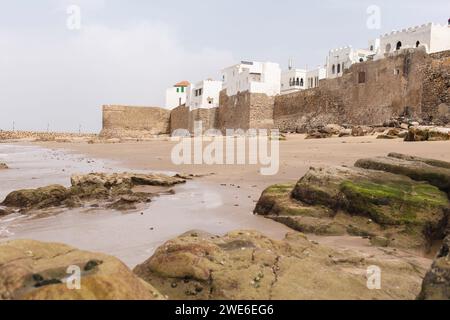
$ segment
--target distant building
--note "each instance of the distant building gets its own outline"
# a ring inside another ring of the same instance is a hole
[[[315,69],[309,70],[303,69],[299,69],[291,68],[287,70],[282,72],[281,79],[281,94],[287,94],[298,91],[318,87],[319,85],[319,81],[326,78],[326,68],[322,67],[318,67]]]
[[[216,81],[208,79],[208,80],[201,81],[195,84],[196,85],[192,84],[188,87],[186,105],[192,110],[200,108],[214,108],[219,106],[219,100],[220,92],[222,89],[223,84],[222,81]]]
[[[167,109],[173,109],[177,107],[186,103],[187,95],[187,88],[189,87],[190,83],[187,81],[183,81],[176,84],[172,87],[167,89],[166,92],[166,103],[165,105]]]
[[[402,49],[424,47],[428,54],[444,51],[450,49],[450,26],[430,23],[419,26],[412,27],[399,31],[395,31],[383,35],[378,39],[373,41],[369,44],[376,54],[375,56],[375,60],[381,59],[385,57],[389,54]]]
[[[327,74],[327,78],[336,78],[342,76],[344,72],[344,70],[350,68],[350,66],[356,63],[364,62],[374,56],[375,52],[369,50],[363,49],[355,49],[350,46],[340,48],[331,50],[329,53],[327,60],[327,68],[326,72]]]
[[[269,96],[274,96],[280,93],[281,71],[279,64],[268,62],[256,62],[242,61],[241,63],[227,68],[222,71],[223,83],[223,89],[225,89],[228,96],[234,96],[240,92],[263,93]]]

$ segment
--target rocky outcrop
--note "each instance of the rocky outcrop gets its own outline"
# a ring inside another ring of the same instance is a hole
[[[402,171],[392,170],[377,171],[368,169],[383,169],[379,167],[364,165],[368,163],[379,163],[372,160],[359,160],[356,165],[361,168],[336,167],[326,168],[311,168],[297,184],[275,185],[264,191],[255,208],[255,213],[285,224],[290,227],[301,232],[323,235],[342,235],[347,234],[368,237],[374,245],[428,249],[433,242],[444,238],[450,212],[450,203],[446,194],[445,179],[438,179],[433,175],[410,175],[410,177]],[[389,156],[388,160],[409,162],[402,167],[406,173],[413,171],[415,163],[438,170],[443,168],[433,167],[418,160],[414,161],[402,160]]]
[[[75,207],[80,206],[87,202],[92,200],[103,201],[106,207],[121,210],[128,210],[135,209],[135,204],[149,202],[151,198],[159,194],[169,192],[168,188],[181,183],[185,183],[186,179],[174,176],[173,177],[161,174],[149,174],[115,173],[110,174],[100,173],[92,173],[85,175],[75,175],[71,177],[71,187],[67,188],[60,185],[55,185],[34,189],[27,189],[14,191],[7,195],[2,205],[11,208],[18,209],[23,213],[34,210],[65,206],[66,207]],[[149,191],[135,191],[134,188],[140,186],[148,186],[165,187],[157,192]]]
[[[17,240],[9,242],[0,243],[0,300],[110,300],[122,299],[133,300],[152,300],[164,298],[161,294],[149,284],[136,277],[121,261],[113,257],[102,254],[83,251],[66,245],[25,240]],[[67,284],[75,284],[69,278],[75,268],[79,268],[81,273],[79,289]]]
[[[426,275],[424,279],[421,292],[418,299],[423,300],[450,300],[450,235],[444,241],[444,243],[439,253],[430,270]]]
[[[409,128],[408,134],[406,135],[405,140],[410,142],[427,141],[445,141],[450,140],[450,128],[446,128],[430,126],[418,126]]]
[[[355,165],[357,167],[367,169],[377,170],[406,176],[417,181],[426,181],[430,184],[437,187],[445,192],[450,192],[450,170],[448,167],[450,163],[442,161],[438,161],[433,159],[422,159],[393,153],[385,157],[380,157],[358,160]]]
[[[0,163],[0,170],[8,169],[9,167],[4,163]]]
[[[347,250],[335,250],[311,242],[302,234],[293,232],[288,234],[284,240],[278,241],[266,237],[259,233],[251,231],[235,231],[221,237],[197,231],[192,231],[168,242],[159,248],[151,258],[133,270],[137,275],[153,285],[164,295],[171,299],[195,299],[199,300],[216,299],[266,300],[303,299],[414,299],[420,290],[420,286],[425,270],[417,265],[401,261],[385,260],[369,255],[365,255]],[[367,271],[369,266],[377,266],[383,270],[381,290],[369,290],[367,284]]]

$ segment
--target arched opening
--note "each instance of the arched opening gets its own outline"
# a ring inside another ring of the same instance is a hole
[[[302,77],[300,80],[300,86],[302,86],[303,88],[304,84],[304,80]]]
[[[420,41],[417,41],[416,43],[416,47],[417,49],[420,45]]]
[[[334,64],[332,66],[332,74],[335,74],[336,72],[336,68]]]
[[[297,78],[296,81],[296,86],[299,86],[300,82],[299,78]]]
[[[361,58],[360,57],[359,62],[364,62],[364,60],[365,59]]]
[[[397,51],[401,49],[402,45],[402,42],[400,41],[398,41],[396,45],[396,49]]]
[[[337,73],[339,74],[341,71],[341,66],[339,63],[337,66]]]
[[[374,46],[372,44],[370,47],[370,51],[374,51]]]
[[[391,51],[391,44],[390,43],[386,45],[385,52],[388,53]]]

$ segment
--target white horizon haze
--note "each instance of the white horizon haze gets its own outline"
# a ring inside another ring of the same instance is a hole
[[[270,61],[279,63],[283,70],[287,68],[288,59],[293,57],[294,67],[311,68],[324,64],[329,50],[347,45],[366,48],[368,41],[394,29],[399,29],[431,22],[446,24],[450,11],[450,2],[442,0],[424,1],[413,0],[407,1],[325,0],[316,2],[287,0],[210,1],[193,0],[189,2],[174,0],[170,1],[73,0],[10,1],[0,0],[0,130],[18,130],[62,131],[77,132],[80,128],[84,132],[98,132],[101,128],[101,105],[116,104],[164,107],[165,89],[182,80],[195,82],[208,78],[219,79],[221,69],[243,60]],[[67,8],[72,5],[80,6],[81,12],[80,28],[72,31],[67,26]],[[367,8],[374,5],[380,7],[380,29],[367,29]]]

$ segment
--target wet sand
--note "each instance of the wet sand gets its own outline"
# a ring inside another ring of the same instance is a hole
[[[117,171],[121,168],[132,170],[180,172],[198,174],[214,173],[214,175],[194,179],[183,186],[176,187],[176,194],[172,196],[162,196],[150,204],[144,211],[126,214],[117,212],[93,211],[86,213],[72,210],[57,216],[28,221],[8,226],[9,231],[14,233],[7,238],[29,238],[46,241],[64,242],[87,250],[103,252],[117,256],[130,266],[140,263],[149,257],[157,247],[167,240],[192,229],[198,229],[219,234],[238,229],[253,229],[258,230],[271,237],[280,239],[290,230],[284,226],[252,214],[255,204],[263,190],[270,184],[296,181],[312,166],[346,165],[352,166],[356,160],[365,157],[385,155],[390,152],[396,152],[444,160],[450,159],[450,142],[406,143],[400,140],[377,140],[373,137],[337,138],[318,140],[305,140],[303,135],[289,135],[287,141],[280,141],[280,169],[278,174],[273,176],[262,176],[259,172],[259,166],[215,165],[189,165],[175,166],[170,159],[171,151],[175,143],[162,139],[155,141],[109,144],[61,143],[38,143],[42,147],[59,152],[67,153],[67,157],[77,157],[81,154],[94,159],[99,163],[104,163],[103,167]],[[313,241],[341,249],[351,249],[371,254],[393,256],[382,249],[371,248],[365,239],[350,237],[313,237]],[[400,253],[401,256],[417,261],[425,268],[432,262],[429,258],[415,256],[408,253]],[[40,185],[47,184],[40,179]]]

